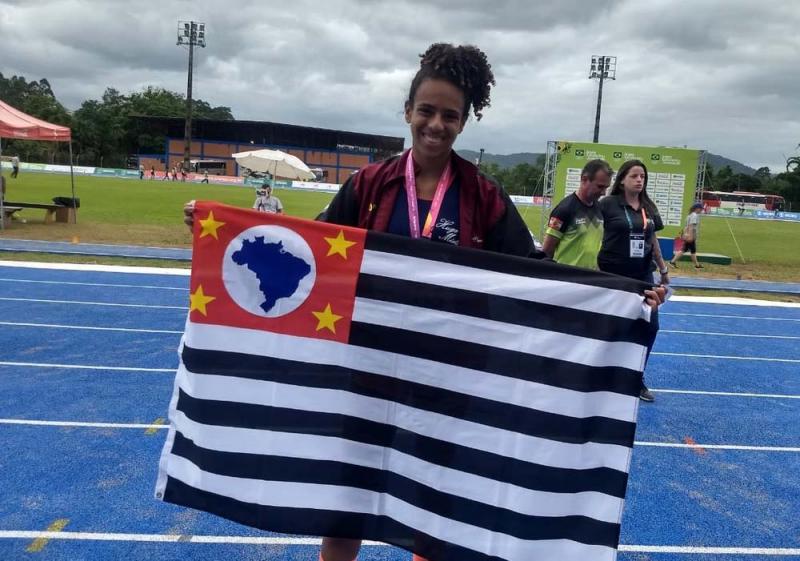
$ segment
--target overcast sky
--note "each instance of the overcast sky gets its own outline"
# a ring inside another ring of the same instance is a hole
[[[49,80],[59,100],[73,110],[84,100],[99,98],[108,85],[126,93],[152,85],[186,93],[187,49],[175,45],[177,20],[190,19],[207,23],[207,48],[196,51],[194,95],[214,105],[230,106],[235,117],[407,137],[402,109],[409,82],[418,67],[418,57],[432,42],[472,43],[486,51],[498,82],[482,121],[470,121],[455,147],[501,153],[545,151],[547,139],[592,140],[598,82],[587,79],[591,54],[618,56],[617,81],[605,83],[600,142],[703,148],[754,167],[765,165],[779,172],[800,141],[800,8],[795,0],[561,0],[361,1],[355,0],[229,1],[0,0],[0,73]]]

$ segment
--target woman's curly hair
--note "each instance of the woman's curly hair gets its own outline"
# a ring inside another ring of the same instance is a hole
[[[455,46],[447,43],[435,43],[429,47],[425,53],[421,55],[420,68],[411,83],[407,104],[413,106],[414,98],[418,88],[425,79],[442,79],[451,83],[462,91],[465,97],[464,118],[468,116],[471,107],[477,120],[481,119],[483,109],[490,106],[490,90],[495,81],[490,65],[485,54],[477,47],[470,45]]]

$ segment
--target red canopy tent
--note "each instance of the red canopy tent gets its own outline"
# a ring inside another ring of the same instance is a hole
[[[26,114],[0,100],[0,141],[4,138],[60,142],[69,142],[71,184],[73,201],[75,196],[71,134],[71,130],[67,127],[46,122]],[[3,197],[0,197],[0,220],[2,216]],[[0,157],[2,154],[2,146],[0,142]],[[4,220],[1,227],[5,228]]]

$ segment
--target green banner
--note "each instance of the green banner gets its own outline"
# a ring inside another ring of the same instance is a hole
[[[557,141],[558,154],[555,178],[555,187],[552,206],[568,195],[576,191],[579,187],[581,170],[588,161],[595,159],[602,159],[608,162],[615,171],[626,161],[636,159],[642,161],[648,169],[648,179],[647,192],[658,208],[665,225],[681,225],[694,200],[698,165],[701,151],[692,149],[601,144],[565,141]]]
[[[244,184],[247,185],[260,186],[266,183],[270,183],[269,179],[258,178],[254,178],[249,176],[244,178]],[[292,188],[292,180],[276,180],[272,183],[274,188]]]
[[[126,169],[110,168],[95,168],[94,175],[102,176],[125,177],[139,177],[139,171],[137,170]]]

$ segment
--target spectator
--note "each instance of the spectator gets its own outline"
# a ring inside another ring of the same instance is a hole
[[[18,156],[14,155],[11,160],[12,165],[12,169],[11,178],[17,178],[19,173],[20,165],[20,161]]]
[[[269,184],[265,183],[257,193],[256,199],[252,208],[262,212],[283,214],[283,207],[280,200],[276,197],[272,196],[272,188]]]
[[[677,268],[677,262],[686,252],[690,253],[691,260],[696,268],[704,268],[698,261],[696,254],[696,244],[699,232],[700,213],[703,208],[702,203],[697,202],[692,205],[690,212],[687,217],[685,226],[682,232],[681,238],[683,242],[682,249],[675,254],[669,263],[672,267]]]

